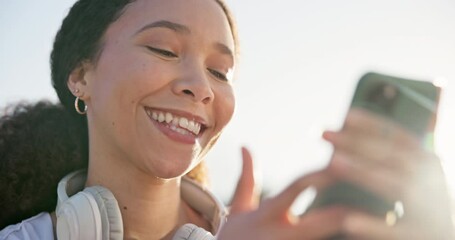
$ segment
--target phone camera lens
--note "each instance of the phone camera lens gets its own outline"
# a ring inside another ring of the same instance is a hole
[[[385,99],[390,100],[394,99],[397,95],[398,94],[398,90],[395,86],[388,84],[387,84],[383,86],[383,95]]]

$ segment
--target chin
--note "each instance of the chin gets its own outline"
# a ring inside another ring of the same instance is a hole
[[[172,179],[184,176],[188,171],[169,171],[167,172],[163,172],[155,173],[154,176],[155,177],[162,179]]]
[[[160,164],[158,164],[159,166],[154,167],[152,171],[151,171],[154,176],[159,178],[166,179],[171,179],[183,176],[184,175],[197,165],[197,163],[192,161],[180,161],[178,162],[174,162],[172,163],[168,162]]]
[[[166,145],[162,145],[158,147],[151,149],[147,152],[141,156],[139,161],[135,161],[141,169],[149,175],[160,178],[165,179],[170,179],[183,176],[197,166],[202,160],[201,156],[202,150],[201,148],[196,149],[180,148],[176,147],[170,148]]]

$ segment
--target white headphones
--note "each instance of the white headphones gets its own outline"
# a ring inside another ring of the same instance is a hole
[[[83,240],[89,239],[98,240],[113,239],[111,240],[123,239],[123,225],[121,213],[117,201],[112,193],[106,188],[99,186],[88,187],[83,189],[86,179],[86,170],[80,170],[67,175],[59,182],[57,192],[58,196],[58,200],[56,212],[57,218],[57,239]],[[182,199],[197,211],[209,219],[214,233],[218,233],[221,227],[226,220],[227,212],[223,204],[206,189],[202,187],[197,183],[188,178],[184,177],[181,184],[181,193]],[[206,240],[215,239],[212,235],[204,229],[191,224],[185,224],[174,235],[173,240]]]

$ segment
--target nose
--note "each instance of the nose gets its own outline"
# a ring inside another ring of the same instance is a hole
[[[180,76],[180,78],[175,80],[173,86],[173,92],[177,95],[185,97],[190,99],[195,102],[202,102],[203,104],[207,104],[213,101],[215,96],[211,85],[210,80],[204,68],[198,67],[199,68],[193,67],[188,69],[185,73]]]

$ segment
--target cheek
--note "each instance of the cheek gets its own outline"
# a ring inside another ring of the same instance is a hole
[[[228,124],[232,117],[234,112],[235,106],[235,98],[232,87],[230,85],[229,88],[224,89],[220,91],[218,95],[216,96],[217,102],[215,109],[218,120],[220,126],[221,124],[220,128],[223,128]]]
[[[138,115],[141,110],[141,103],[149,96],[159,91],[168,84],[171,73],[169,67],[165,67],[149,58],[139,53],[114,53],[105,51],[106,54],[100,60],[92,77],[90,107],[93,115],[96,116],[97,125],[103,127],[111,126],[118,135],[124,136],[128,136],[135,132],[132,128],[135,124]]]
[[[142,97],[161,88],[168,83],[172,69],[161,61],[144,52],[140,49],[122,46],[113,45],[105,48],[99,61],[96,72],[97,74],[96,78],[100,80],[104,92],[110,92],[117,95],[123,95],[131,100],[137,100]]]
[[[110,65],[107,69],[98,71],[93,97],[95,99],[100,100],[111,107],[120,107],[120,106],[124,107],[134,105],[138,103],[152,93],[156,92],[168,84],[169,77],[165,77],[168,75],[167,71],[163,71],[163,67],[160,67],[159,65],[142,61],[136,61],[123,65]]]

